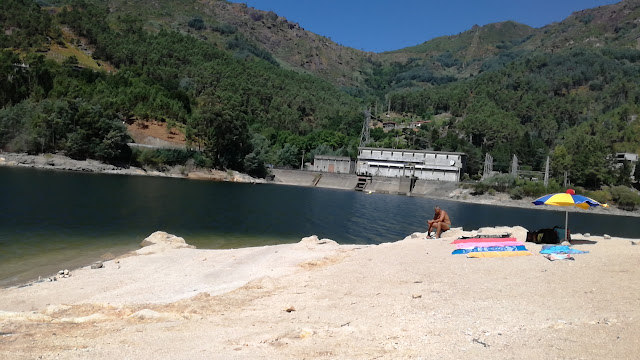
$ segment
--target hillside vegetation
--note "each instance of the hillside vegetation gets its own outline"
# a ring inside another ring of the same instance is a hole
[[[154,156],[130,152],[126,144],[130,139],[123,124],[150,119],[166,123],[166,129],[184,129],[188,144],[196,150],[173,156],[205,166],[242,170],[264,176],[266,163],[297,167],[303,154],[308,162],[315,154],[356,155],[364,108],[372,108],[375,121],[392,118],[402,123],[425,120],[421,127],[387,131],[372,129],[372,146],[462,151],[469,155],[468,174],[474,178],[481,170],[485,152],[494,155],[497,170],[506,171],[513,153],[524,167],[539,170],[551,155],[553,175],[560,178],[568,171],[570,182],[592,188],[626,182],[618,170],[612,170],[611,153],[640,151],[640,124],[637,116],[640,97],[640,51],[636,50],[640,2],[636,0],[579,12],[561,22],[537,29],[509,21],[480,27],[388,53],[372,54],[341,46],[327,38],[306,31],[297,24],[275,14],[224,1],[168,0],[49,1],[5,0],[1,5],[0,60],[0,148],[11,151],[45,152],[62,151],[75,158],[89,157],[114,162],[145,162]]]
[[[201,165],[232,168],[258,173],[264,173],[264,162],[268,159],[287,165],[298,162],[297,152],[302,148],[311,150],[328,139],[338,148],[354,147],[350,140],[356,137],[361,118],[357,101],[319,78],[283,69],[259,58],[236,58],[217,48],[192,36],[173,31],[147,32],[134,19],[123,19],[117,28],[107,22],[108,8],[79,1],[72,2],[72,6],[59,8],[52,16],[29,1],[9,0],[8,6],[16,12],[48,17],[48,31],[65,26],[94,46],[92,57],[109,63],[118,70],[115,74],[79,67],[76,57],[70,57],[62,63],[52,62],[32,49],[33,44],[9,35],[2,47],[21,48],[26,55],[21,58],[18,52],[4,50],[0,56],[3,76],[0,119],[0,147],[12,151],[42,152],[62,150],[75,158],[92,157],[107,161],[127,161],[130,157],[126,145],[128,137],[121,122],[149,119],[186,124],[187,137],[193,146],[206,153]],[[64,42],[58,37],[45,46],[60,46]],[[29,67],[15,66],[23,62]]]
[[[425,114],[451,113],[454,117],[446,131],[455,133],[443,148],[450,150],[463,150],[466,142],[481,150],[475,157],[489,151],[504,171],[512,154],[516,154],[522,163],[540,169],[549,153],[554,154],[552,168],[557,175],[569,170],[572,182],[596,186],[608,181],[610,167],[606,158],[612,152],[640,152],[640,122],[637,118],[640,95],[640,51],[628,49],[578,49],[558,54],[536,54],[511,63],[501,70],[484,73],[474,78],[424,90],[394,94],[391,103],[395,111]]]

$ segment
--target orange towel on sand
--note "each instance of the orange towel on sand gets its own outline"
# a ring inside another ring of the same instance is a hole
[[[504,257],[527,256],[533,255],[528,251],[500,251],[496,252],[480,252],[468,253],[467,256],[469,258],[483,258]]]

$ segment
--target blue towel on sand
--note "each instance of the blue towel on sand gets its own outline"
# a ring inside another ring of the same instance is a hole
[[[542,254],[579,254],[588,253],[588,251],[583,251],[575,249],[570,248],[569,246],[559,245],[545,245],[540,252]]]
[[[480,247],[476,247],[469,249],[458,249],[453,251],[451,255],[460,254],[465,254],[473,252],[477,252],[506,251],[526,251],[526,246],[522,245],[520,246],[498,246]]]

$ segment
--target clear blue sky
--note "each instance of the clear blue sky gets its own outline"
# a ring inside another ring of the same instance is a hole
[[[581,10],[620,2],[617,0],[377,0],[231,0],[235,2],[240,2],[261,10],[271,10],[293,22],[297,22],[305,29],[330,38],[337,43],[358,49],[377,52],[394,50],[419,44],[435,37],[457,34],[471,28],[474,24],[481,25],[509,20],[526,24],[533,27],[539,27],[563,20],[573,12]]]

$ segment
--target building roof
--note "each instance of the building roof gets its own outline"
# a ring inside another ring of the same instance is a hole
[[[380,148],[366,147],[359,147],[358,150],[363,150],[386,151],[398,152],[425,153],[429,154],[448,155],[460,155],[464,156],[468,155],[466,153],[458,152],[446,152],[442,151],[422,150],[399,149]]]
[[[623,157],[627,159],[638,159],[639,157],[639,155],[635,153],[616,153],[616,157]]]
[[[351,158],[349,157],[336,156],[324,155],[317,155],[313,157],[315,158],[313,159],[326,160],[336,160],[347,161],[351,161]]]

